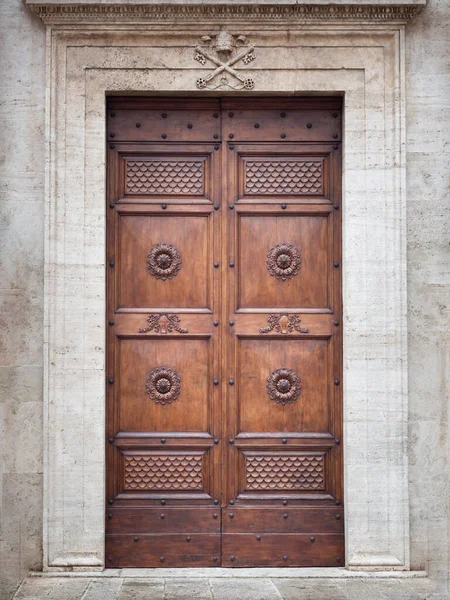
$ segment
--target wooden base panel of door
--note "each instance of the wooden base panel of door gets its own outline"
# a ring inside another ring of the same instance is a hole
[[[334,566],[343,566],[343,535],[315,534],[270,534],[224,534],[222,544],[222,566],[227,567],[263,567]]]
[[[109,508],[107,514],[107,531],[111,534],[128,534],[137,535],[141,533],[168,534],[190,534],[194,533],[215,534],[221,534],[221,512],[220,507],[208,508],[178,508],[163,506],[157,508]]]
[[[257,535],[277,533],[294,533],[303,534],[326,533],[344,535],[344,516],[342,507],[320,509],[316,508],[293,508],[286,506],[278,508],[250,508],[231,506],[223,510],[222,530],[224,534],[253,533]]]
[[[286,505],[281,508],[258,507],[249,508],[229,505],[223,512],[222,528],[223,536],[223,565],[234,567],[283,566],[339,566],[344,556],[344,516],[342,507],[330,508],[292,508]]]
[[[158,567],[213,567],[221,564],[221,534],[160,534],[114,535],[106,534],[106,555],[108,567],[112,568],[125,567],[135,568]]]
[[[342,99],[336,98],[120,98],[107,99],[107,215],[106,498],[106,563],[108,567],[291,566],[338,566],[344,563],[344,524],[342,415],[341,183]]]

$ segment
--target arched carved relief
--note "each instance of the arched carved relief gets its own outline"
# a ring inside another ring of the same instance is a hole
[[[284,405],[295,402],[301,394],[302,388],[300,378],[296,372],[290,369],[285,368],[281,368],[272,372],[268,378],[266,388],[269,398],[275,402]]]
[[[294,245],[285,242],[276,245],[269,250],[266,263],[270,274],[280,280],[285,281],[292,278],[297,275],[301,267],[301,253]]]
[[[147,267],[152,276],[158,279],[166,280],[175,277],[181,268],[182,262],[181,254],[174,245],[162,243],[164,244],[157,244],[152,247],[147,258]]]
[[[164,405],[168,404],[177,399],[181,391],[181,378],[177,372],[167,367],[157,367],[148,374],[146,382],[146,392],[149,397],[157,403]]]

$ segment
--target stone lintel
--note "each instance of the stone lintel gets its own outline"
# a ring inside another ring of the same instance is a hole
[[[415,17],[425,6],[427,0],[372,0],[362,4],[359,0],[314,0],[283,0],[276,2],[272,0],[241,0],[237,3],[219,0],[205,3],[201,0],[187,0],[162,3],[157,0],[81,0],[47,0],[43,1],[25,0],[27,6],[49,25],[55,25],[68,23],[87,24],[113,23],[134,24],[141,22],[207,22],[218,20],[224,21],[237,19],[252,22],[287,23],[291,25],[329,22],[342,24],[358,22],[359,26],[365,24],[403,24]]]

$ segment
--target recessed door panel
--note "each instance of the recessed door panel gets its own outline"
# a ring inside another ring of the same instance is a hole
[[[202,196],[204,192],[205,176],[204,162],[201,158],[185,157],[168,158],[164,157],[131,157],[126,160],[125,169],[125,195],[165,196]]]
[[[209,457],[206,451],[184,449],[180,450],[143,450],[123,449],[121,453],[121,492],[140,493],[158,492],[167,494],[205,491],[208,484],[208,478],[203,475],[208,468],[207,461]]]
[[[328,309],[330,304],[329,289],[329,239],[330,233],[328,215],[300,215],[291,213],[287,215],[267,214],[244,215],[239,213],[237,240],[239,289],[238,302],[238,309],[268,308],[266,309],[285,308]]]
[[[238,358],[237,401],[239,409],[239,432],[329,432],[329,343],[327,339],[260,339],[240,339],[238,343]]]
[[[282,451],[244,451],[244,477],[245,481],[243,491],[248,491],[275,494],[285,496],[292,492],[307,492],[324,491],[326,487],[326,464],[324,451],[306,449],[308,450]]]
[[[263,156],[259,147],[259,153],[247,154],[241,149],[239,153],[240,158],[238,170],[239,184],[239,200],[243,203],[253,203],[257,202],[270,203],[282,202],[287,203],[295,203],[298,196],[302,196],[302,202],[309,203],[320,203],[329,201],[330,175],[329,157],[318,152],[309,154],[299,153],[286,154],[284,148],[278,147],[275,152],[273,148],[270,156]]]
[[[143,339],[121,339],[119,349],[119,396],[118,401],[120,430],[125,431],[147,432],[188,431],[207,432],[210,428],[212,385],[212,360],[210,339],[187,339],[186,334],[180,339],[169,339],[161,336]]]
[[[121,260],[118,275],[118,306],[123,309],[164,307],[170,308],[210,310],[211,306],[210,290],[208,283],[211,267],[211,218],[207,215],[132,215],[128,214],[121,217],[119,224],[118,241]]]
[[[215,168],[216,156],[209,145],[195,145],[165,146],[165,150],[154,143],[146,152],[133,152],[125,145],[118,146],[122,149],[118,169],[120,174],[118,183],[119,193],[118,203],[147,203],[154,204],[162,202],[170,202],[174,204],[192,203],[201,204],[210,203],[213,192],[213,183],[211,175]]]

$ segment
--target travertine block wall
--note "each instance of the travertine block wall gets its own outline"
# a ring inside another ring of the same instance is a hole
[[[0,372],[1,470],[0,491],[2,506],[0,529],[0,597],[8,598],[22,576],[30,569],[40,568],[42,557],[42,351],[43,327],[44,171],[45,32],[42,23],[17,0],[3,0],[1,24],[3,67],[0,97],[0,283],[1,312],[0,319]],[[450,54],[450,0],[429,0],[428,6],[406,29],[407,193],[409,393],[409,441],[411,568],[428,568],[433,578],[446,579],[449,568],[449,466],[448,421],[450,345],[449,316],[449,238],[450,78],[448,58]]]
[[[422,14],[408,26],[406,40],[407,157],[408,297],[409,397],[409,460],[411,527],[411,568],[428,568],[431,577],[447,577],[449,572],[449,545],[444,541],[450,539],[449,439],[450,361],[450,46],[450,4],[448,0],[430,0]]]
[[[22,576],[31,568],[39,568],[42,562],[42,470],[43,352],[44,214],[44,152],[45,32],[42,22],[30,13],[20,0],[4,0],[0,6],[0,323],[0,599],[8,598]]]

